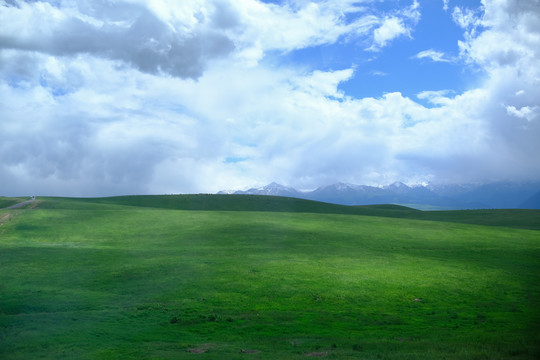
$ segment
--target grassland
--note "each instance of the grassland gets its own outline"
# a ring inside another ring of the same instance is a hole
[[[8,207],[14,205],[23,201],[24,200],[26,200],[23,198],[19,198],[9,197],[11,198],[5,197],[0,197],[0,209]]]
[[[540,211],[422,212],[398,206],[345,207],[293,199],[246,196],[195,196],[127,197],[92,199],[40,198],[33,209],[0,210],[0,359],[305,359],[314,356],[336,359],[540,359]]]

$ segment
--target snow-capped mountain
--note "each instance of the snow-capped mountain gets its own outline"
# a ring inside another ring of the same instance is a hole
[[[235,191],[234,194],[242,194],[263,195],[281,196],[292,197],[300,197],[302,193],[298,191],[291,187],[287,187],[273,182],[263,187],[257,188],[253,188],[243,191]]]
[[[375,187],[363,185],[357,185],[341,183],[337,183],[319,188],[310,192],[303,193],[303,198],[313,200],[346,205],[358,205],[377,204],[382,202],[374,201],[374,199],[380,197],[385,193],[383,189]]]
[[[324,186],[311,191],[299,191],[291,187],[283,186],[275,182],[260,188],[254,188],[244,191],[234,191],[233,194],[246,194],[294,197],[345,205],[367,205],[392,203],[405,205],[422,209],[469,209],[492,208],[533,208],[540,209],[540,183],[504,183],[474,184],[438,185],[421,185],[409,186],[400,182],[381,187],[340,183]]]

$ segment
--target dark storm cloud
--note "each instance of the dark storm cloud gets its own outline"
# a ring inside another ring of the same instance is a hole
[[[184,24],[180,21],[170,22],[165,21],[148,8],[137,4],[97,2],[81,2],[75,11],[58,13],[58,9],[51,5],[17,2],[17,6],[10,6],[9,12],[20,20],[10,24],[8,31],[0,32],[0,48],[42,52],[53,56],[67,56],[81,54],[88,54],[113,60],[120,60],[133,66],[141,71],[153,74],[164,73],[183,78],[196,78],[200,76],[209,60],[225,56],[234,50],[234,44],[220,29],[235,25],[234,13],[223,4],[218,3],[211,13],[212,17],[196,14],[195,22]]]

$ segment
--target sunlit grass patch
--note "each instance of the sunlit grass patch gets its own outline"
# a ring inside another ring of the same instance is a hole
[[[128,358],[275,359],[303,359],[324,354],[324,358],[401,359],[533,359],[538,358],[540,282],[540,235],[538,231],[478,225],[333,213],[182,210],[109,203],[58,199],[45,200],[41,209],[27,210],[4,224],[0,244],[0,357],[12,359],[36,358]]]

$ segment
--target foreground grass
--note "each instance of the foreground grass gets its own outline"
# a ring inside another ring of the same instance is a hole
[[[9,213],[0,229],[0,358],[161,359],[197,358],[202,359],[304,359],[306,354],[338,359],[530,359],[539,358],[540,328],[540,231],[401,218],[394,214],[407,209],[390,208],[394,218],[308,211],[298,213],[298,205],[289,205],[289,212],[277,211],[183,211],[160,202],[140,208],[136,200],[91,200],[47,199],[38,204],[41,209],[0,211],[0,217]],[[240,353],[240,349],[258,350],[254,353]]]

